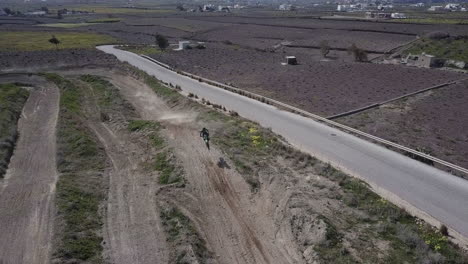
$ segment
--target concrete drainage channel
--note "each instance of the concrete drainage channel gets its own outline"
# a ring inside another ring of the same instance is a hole
[[[376,142],[414,156],[442,165],[446,167],[463,173],[468,175],[468,169],[459,166],[404,146],[395,143],[372,135],[347,126],[341,124],[320,116],[311,113],[287,104],[280,102],[276,100],[243,90],[230,86],[211,80],[186,72],[177,70],[168,65],[158,61],[146,55],[140,55],[140,56],[157,64],[167,69],[177,73],[222,89],[257,100],[264,103],[269,104],[296,114],[311,118],[315,120],[326,124],[335,128],[338,128],[344,131],[361,137],[371,141]],[[438,88],[449,84],[443,84],[423,90]],[[420,93],[421,91],[415,92]]]

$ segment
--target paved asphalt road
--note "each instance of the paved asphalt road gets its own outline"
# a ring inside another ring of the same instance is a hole
[[[185,92],[192,92],[200,97],[224,106],[228,109],[234,110],[244,117],[259,122],[262,126],[271,128],[275,132],[285,137],[291,144],[336,166],[351,174],[361,178],[371,184],[393,201],[401,199],[400,203],[407,203],[424,212],[457,231],[466,238],[468,237],[468,181],[462,179],[402,155],[325,125],[308,118],[280,110],[275,107],[197,81],[177,74],[135,54],[108,46],[100,46],[100,50],[113,54],[121,61],[125,61],[159,79],[176,85],[180,85]]]

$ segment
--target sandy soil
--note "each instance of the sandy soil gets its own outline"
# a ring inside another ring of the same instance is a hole
[[[142,167],[145,158],[149,155],[146,150],[131,141],[124,125],[123,115],[111,116],[111,122],[102,122],[99,118],[100,110],[93,98],[87,98],[86,111],[88,116],[88,124],[103,145],[110,160],[112,166],[106,170],[109,181],[108,197],[105,206],[106,215],[104,221],[105,257],[109,262],[117,264],[136,263],[168,263],[168,253],[165,242],[165,235],[160,222],[159,211],[156,205],[155,191],[158,187],[154,176]]]
[[[56,168],[56,135],[55,131],[58,114],[59,91],[53,84],[41,85],[32,91],[23,111],[22,117],[19,122],[19,129],[20,137],[5,178],[0,184],[0,263],[49,263],[50,258],[52,233],[55,214],[54,199],[55,184],[58,176]]]
[[[197,117],[197,112],[192,110],[181,101],[176,103],[163,101],[144,83],[118,71],[96,69],[91,74],[104,76],[118,89],[123,97],[132,104],[141,119],[158,121],[164,126],[160,133],[164,136],[167,148],[174,152],[177,162],[184,170],[185,187],[170,185],[159,185],[157,181],[158,173],[147,169],[146,164],[153,159],[157,150],[145,144],[145,136],[140,133],[129,133],[126,124],[127,113],[120,110],[110,113],[108,121],[101,122],[96,104],[89,104],[87,109],[89,125],[104,145],[111,164],[107,171],[109,179],[108,199],[105,204],[104,233],[104,256],[110,263],[170,263],[179,247],[190,250],[187,246],[171,243],[171,235],[161,223],[160,212],[169,207],[175,207],[191,220],[201,238],[205,241],[209,253],[205,263],[318,263],[322,256],[318,248],[326,242],[329,228],[335,228],[342,236],[342,245],[353,258],[361,261],[372,259],[381,264],[392,249],[390,243],[374,234],[374,227],[361,219],[369,218],[366,213],[346,205],[346,195],[338,183],[317,175],[307,160],[301,161],[296,158],[278,157],[277,161],[255,172],[260,188],[254,192],[246,181],[246,175],[239,174],[228,157],[213,144],[209,151],[199,138],[198,131],[204,124]],[[210,130],[220,134],[225,127],[214,128],[210,122]],[[73,75],[91,73],[85,69],[73,71]],[[220,166],[218,162],[222,157],[229,166]],[[181,239],[181,243],[190,243]]]
[[[126,99],[133,103],[143,119],[160,121],[167,127],[165,131],[168,141],[185,169],[185,177],[188,184],[184,189],[168,188],[161,189],[158,195],[158,199],[175,204],[185,212],[196,224],[208,243],[209,250],[213,251],[219,263],[303,263],[294,243],[288,239],[275,239],[275,233],[277,229],[271,217],[256,210],[255,205],[250,199],[252,194],[250,188],[242,177],[233,169],[224,169],[219,167],[217,163],[221,157],[225,157],[219,150],[213,147],[208,151],[202,141],[198,139],[198,128],[194,121],[194,115],[184,112],[172,111],[145,85],[127,77],[115,76],[112,81],[119,88]]]

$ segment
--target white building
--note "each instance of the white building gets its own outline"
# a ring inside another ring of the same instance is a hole
[[[230,12],[230,8],[226,6],[218,6],[218,12]]]
[[[446,10],[455,11],[459,10],[461,8],[460,4],[456,4],[450,3],[446,5],[445,8]]]
[[[428,8],[428,11],[438,11],[443,9],[445,7],[441,6],[430,6],[432,7]]]
[[[398,19],[405,19],[408,17],[403,13],[391,13],[391,18]]]
[[[289,4],[282,4],[279,6],[279,10],[286,11],[290,11],[295,9],[295,7],[293,5]]]
[[[190,45],[190,41],[179,41],[179,47],[176,49],[174,50],[179,51],[186,49],[188,49],[186,48]]]
[[[345,12],[353,10],[351,9],[353,8],[349,5],[338,5],[337,7],[337,11],[341,12]]]
[[[204,5],[203,7],[203,11],[207,12],[211,12],[216,10],[215,6],[211,4],[207,4],[209,5]]]
[[[42,16],[46,15],[46,11],[32,11],[30,12],[26,12],[25,15],[30,16]]]

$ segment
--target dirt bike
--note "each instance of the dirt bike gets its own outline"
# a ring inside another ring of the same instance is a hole
[[[203,134],[203,140],[204,140],[206,147],[207,145],[208,151],[210,149],[209,140],[209,136],[205,134],[204,136]]]

